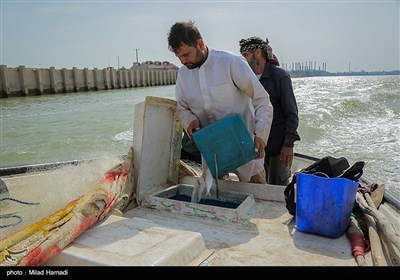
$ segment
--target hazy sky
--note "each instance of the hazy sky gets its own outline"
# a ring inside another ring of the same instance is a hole
[[[356,1],[323,0],[313,1],[165,1],[67,1],[38,1],[0,0],[1,4],[1,64],[11,67],[22,65],[29,67],[79,68],[130,67],[136,60],[136,48],[139,62],[150,60],[169,61],[181,67],[179,60],[168,49],[167,34],[171,25],[177,21],[189,19],[195,21],[207,45],[212,48],[228,50],[239,54],[238,40],[252,36],[268,37],[274,52],[282,63],[287,63],[290,68],[293,62],[315,62],[318,70],[325,63],[329,72],[356,71],[400,70],[399,46],[400,42],[400,0]]]

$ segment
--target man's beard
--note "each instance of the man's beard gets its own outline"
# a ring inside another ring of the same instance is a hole
[[[253,71],[255,73],[256,73],[256,69],[257,69],[259,65],[259,61],[254,57],[254,54],[253,54],[249,63],[249,65]]]
[[[199,50],[201,49],[196,48],[196,57],[197,61],[192,63],[188,63],[184,64],[188,69],[194,69],[199,67],[205,62],[206,58],[204,54]]]

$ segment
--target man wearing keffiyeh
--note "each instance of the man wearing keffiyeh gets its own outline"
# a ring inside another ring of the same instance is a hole
[[[268,184],[284,185],[288,184],[291,173],[291,169],[294,153],[293,149],[295,141],[301,140],[297,132],[298,124],[298,110],[290,76],[283,68],[279,67],[279,62],[270,45],[268,39],[264,40],[259,37],[251,37],[249,38],[240,40],[240,53],[244,56],[264,87],[270,95],[270,100],[273,106],[273,120],[269,137],[265,150],[265,160],[264,165],[266,172],[267,180]]]

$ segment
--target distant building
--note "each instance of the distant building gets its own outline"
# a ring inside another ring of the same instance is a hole
[[[168,61],[146,61],[141,63],[135,62],[133,62],[131,69],[144,69],[142,68],[149,69],[153,69],[178,70],[179,68],[175,65],[171,63]]]

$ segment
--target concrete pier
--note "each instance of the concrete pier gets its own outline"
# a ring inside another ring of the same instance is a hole
[[[108,68],[100,69],[96,68],[92,69],[85,68],[81,69],[74,67],[71,69],[55,69],[55,67],[45,68],[28,68],[23,65],[16,67],[8,67],[5,65],[0,65],[0,98],[16,97],[21,96],[30,96],[76,92],[99,90],[121,89],[137,87],[156,86],[175,84],[177,76],[178,67],[167,62],[157,63],[146,62],[141,65],[135,65],[129,69],[120,69]]]

